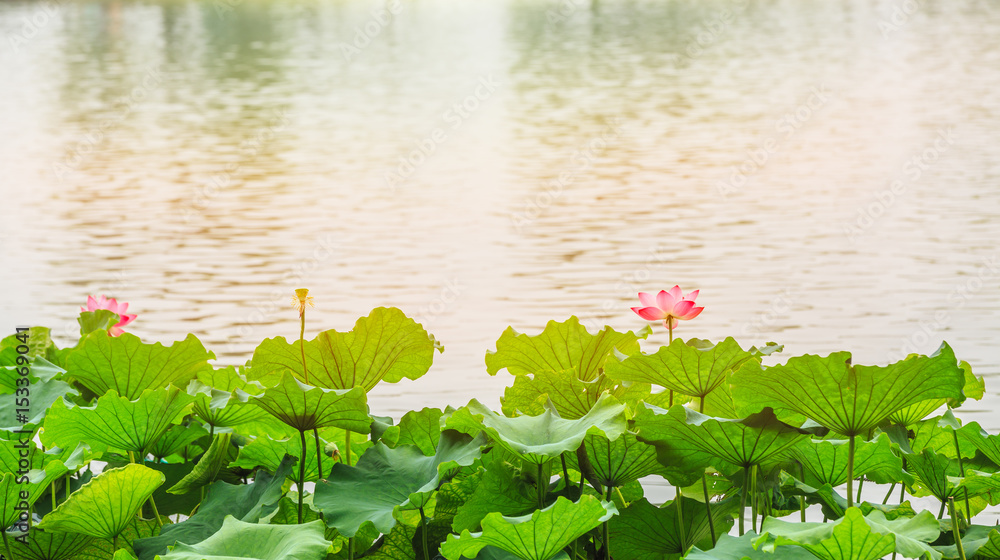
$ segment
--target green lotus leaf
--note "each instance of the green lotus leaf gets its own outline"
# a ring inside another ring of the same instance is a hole
[[[392,384],[406,378],[414,380],[424,375],[432,364],[434,350],[439,347],[434,339],[421,326],[398,309],[381,307],[372,310],[368,317],[359,318],[351,331],[343,333],[332,330],[321,332],[315,339],[305,342],[306,371],[303,370],[301,342],[290,343],[282,337],[266,339],[255,349],[248,376],[253,380],[274,377],[289,369],[296,378],[311,385],[332,389],[351,389],[360,386],[366,393],[382,380]]]
[[[848,477],[847,466],[849,455],[849,440],[816,440],[805,438],[789,450],[790,456],[797,460],[804,470],[804,477],[800,477],[802,481],[812,486],[830,484],[835,487],[846,483]],[[863,475],[878,483],[889,483],[903,480],[902,459],[893,453],[891,444],[886,434],[880,434],[878,438],[872,441],[861,441],[856,443],[854,462],[854,476]]]
[[[924,450],[931,450],[938,454],[954,459],[958,457],[958,451],[956,447],[956,435],[959,435],[957,445],[961,451],[963,458],[973,458],[976,453],[976,447],[973,442],[961,437],[961,433],[955,434],[960,430],[961,424],[948,409],[943,415],[923,420],[912,425],[913,439],[909,441],[907,446],[899,445],[903,452],[918,453]]]
[[[55,532],[74,532],[101,538],[113,538],[123,531],[144,503],[165,480],[164,474],[137,464],[133,464],[118,468],[105,470],[73,494],[38,524],[38,528]]]
[[[141,519],[133,516],[124,530],[114,539],[94,538],[87,547],[76,556],[73,560],[104,560],[113,559],[118,560],[125,553],[127,558],[134,558],[132,543],[141,538],[147,538],[157,535],[160,528],[156,521],[152,519]]]
[[[515,456],[505,452],[502,448],[496,448],[481,458],[485,469],[478,483],[465,503],[458,507],[452,523],[452,529],[459,533],[464,530],[476,530],[487,514],[496,512],[506,516],[517,516],[529,513],[538,507],[538,497],[535,486],[527,482],[510,460],[518,462]]]
[[[996,465],[1000,466],[1000,435],[989,435],[977,422],[973,422],[958,430],[957,434],[961,442],[966,443],[968,447],[981,451],[986,457]],[[963,457],[965,453],[966,446],[960,446],[963,450]]]
[[[705,462],[722,471],[731,471],[733,467],[745,467],[773,464],[783,459],[788,450],[807,437],[800,429],[780,422],[769,408],[742,419],[713,418],[677,404],[668,411],[655,407],[642,405],[636,410],[635,425],[639,440],[656,445],[661,463],[669,465],[682,465],[700,476]]]
[[[939,538],[941,530],[935,516],[930,512],[925,510],[911,518],[902,517],[889,521],[881,511],[873,511],[863,517],[874,532],[885,534],[891,534],[895,536],[895,552],[906,558],[928,558],[932,560],[941,560],[942,556],[940,552],[928,545]]]
[[[186,388],[187,392],[196,397],[193,407],[194,413],[208,424],[218,427],[230,427],[259,420],[267,416],[267,412],[263,410],[250,401],[251,394],[237,388],[231,392],[219,389],[205,384],[199,379],[192,379]]]
[[[64,461],[72,462],[64,453],[42,453],[27,434],[20,434],[25,439],[0,440],[0,501],[1,527],[7,528],[17,521],[20,514],[29,511],[31,507],[46,491],[50,484],[65,475],[68,471]],[[21,464],[22,454],[26,454],[28,463],[24,469]]]
[[[712,546],[708,515],[704,503],[681,497],[681,507],[683,511],[681,527],[678,523],[676,502],[672,501],[661,507],[654,506],[645,499],[638,500],[609,521],[610,540],[612,557],[618,560],[662,560],[678,558],[694,545],[700,545],[708,548]],[[712,518],[717,535],[726,534],[733,525],[733,515],[739,511],[739,499],[731,498],[723,501],[712,503]]]
[[[49,410],[41,440],[46,446],[75,447],[81,440],[97,451],[112,449],[137,452],[141,458],[172,425],[180,422],[189,412],[193,398],[171,384],[166,388],[154,390],[148,389],[134,401],[117,395],[112,388],[91,407],[67,407],[64,399],[56,401]]]
[[[776,537],[774,544],[776,548],[786,545],[794,545],[801,546],[822,560],[876,560],[892,552],[896,546],[896,538],[894,534],[884,534],[877,532],[870,526],[857,508],[849,508],[841,519],[830,523],[806,522],[790,522],[768,517],[762,525],[762,535],[772,535]]]
[[[628,331],[621,334],[607,326],[596,334],[590,334],[574,315],[564,322],[549,321],[541,334],[531,336],[517,332],[509,326],[497,341],[497,351],[487,351],[486,358],[487,372],[492,376],[505,367],[512,375],[534,374],[545,372],[560,372],[572,369],[576,378],[584,382],[596,379],[613,349],[626,353],[639,352],[638,339],[645,339],[652,331],[649,325],[637,332]]]
[[[183,385],[200,371],[210,368],[207,360],[215,358],[192,333],[183,340],[166,347],[159,343],[147,344],[131,333],[124,333],[116,338],[103,331],[97,331],[86,336],[69,356],[67,367],[70,376],[98,395],[103,395],[110,390],[129,400],[134,400],[147,389],[160,389],[172,384]]]
[[[637,353],[627,356],[618,352],[607,364],[606,373],[611,379],[655,384],[694,397],[704,397],[724,382],[728,373],[739,369],[743,364],[757,359],[750,351],[744,351],[733,338],[729,337],[717,345],[711,345],[706,341],[696,339],[686,342],[678,338],[670,344],[662,347],[654,354]]]
[[[783,472],[780,476],[782,494],[787,497],[796,496],[803,496],[809,504],[819,504],[825,516],[831,519],[840,519],[848,508],[847,500],[833,489],[830,484],[824,484],[818,487],[811,486]]]
[[[971,525],[962,536],[962,544],[966,558],[989,559],[1000,559],[1000,529],[996,526]],[[946,558],[960,558],[956,545],[952,544],[944,546],[934,546]]]
[[[4,388],[0,404],[0,431],[33,430],[42,424],[50,406],[61,397],[79,394],[76,390],[68,384],[56,379],[43,379],[39,377],[36,365],[49,364],[42,358],[34,358],[29,367],[30,375],[26,378],[18,375],[16,366],[0,367],[0,387]],[[23,414],[25,418],[19,418]]]
[[[391,426],[386,429],[381,438],[388,446],[393,447],[400,445],[413,445],[419,448],[426,455],[433,455],[440,439],[441,427],[441,420],[443,413],[440,409],[425,408],[419,411],[410,411],[403,415],[398,425]]]
[[[9,359],[21,355],[15,351],[18,346],[25,345],[29,348],[25,355],[31,358],[40,357],[48,359],[53,358],[54,354],[58,351],[51,337],[51,331],[48,327],[32,326],[27,331],[9,335],[0,340],[0,366],[16,365],[16,359]]]
[[[578,419],[589,411],[604,391],[614,389],[615,383],[602,374],[591,381],[583,381],[576,377],[576,369],[571,368],[566,370],[537,372],[532,375],[517,375],[512,386],[505,389],[504,395],[501,401],[503,414],[513,417],[519,412],[529,415],[539,415],[543,413],[546,401],[551,400],[561,417],[568,419]]]
[[[759,540],[760,536],[753,532],[748,532],[744,535],[739,537],[728,535],[720,536],[714,548],[702,550],[698,546],[694,548],[684,556],[684,560],[815,560],[814,556],[804,548],[792,546],[782,546],[766,552],[763,547],[755,548],[753,543]]]
[[[619,487],[649,475],[658,474],[671,480],[674,474],[672,470],[660,464],[657,458],[657,451],[655,447],[638,440],[635,434],[626,432],[612,441],[601,435],[587,435],[583,442],[590,468],[600,485]],[[566,457],[569,468],[582,472],[578,463],[578,454],[568,453]]]
[[[418,560],[418,553],[417,549],[421,546],[414,547],[414,541],[417,537],[418,528],[402,524],[398,524],[384,537],[384,541],[377,551],[371,555],[372,560]]]
[[[862,502],[858,506],[866,517],[873,512],[877,511],[883,514],[886,519],[892,520],[902,518],[910,518],[914,517],[918,514],[913,508],[911,503],[907,500],[899,504],[882,504],[867,502]]]
[[[94,332],[102,332],[106,333],[121,320],[119,315],[111,310],[98,310],[81,312],[77,319],[80,326],[81,337],[85,337]]]
[[[80,553],[86,549],[95,538],[90,536],[76,533],[54,532],[40,530],[33,526],[24,541],[8,538],[14,560],[75,560],[79,558]]]
[[[259,560],[316,560],[324,557],[330,544],[324,537],[324,526],[322,521],[318,520],[298,525],[271,525],[243,522],[232,516],[226,516],[219,531],[206,539],[194,545],[180,543],[173,547],[169,553],[157,557],[162,560],[231,560],[235,558]]]
[[[516,517],[505,517],[497,513],[488,514],[482,521],[483,531],[478,533],[462,532],[460,536],[450,535],[441,547],[441,553],[447,560],[459,560],[463,557],[474,558],[485,546],[493,546],[511,553],[523,560],[549,560],[559,554],[563,548],[616,514],[617,510],[613,503],[604,502],[592,496],[583,495],[576,503],[561,496],[550,506],[526,516]]]
[[[197,421],[192,421],[187,424],[178,424],[170,426],[163,434],[148,450],[154,457],[165,458],[176,454],[182,455],[187,447],[200,439],[209,435],[209,431]],[[187,457],[193,457],[196,453],[188,453]]]
[[[218,480],[207,488],[205,498],[194,515],[179,523],[165,525],[158,536],[140,539],[133,544],[139,560],[153,560],[159,554],[165,554],[168,547],[177,543],[196,544],[218,532],[227,516],[232,516],[245,522],[254,523],[277,508],[277,502],[282,498],[282,485],[290,474],[295,460],[289,456],[279,467],[273,476],[265,471],[258,471],[253,482],[249,484],[234,485]]]
[[[943,398],[931,399],[912,404],[888,416],[890,421],[905,426],[910,426],[919,422],[939,408],[947,404],[953,408],[960,406],[965,399],[970,398],[981,400],[985,393],[985,378],[975,376],[972,372],[971,366],[965,360],[959,364],[964,374],[963,399],[949,399]]]
[[[361,387],[350,389],[329,389],[305,385],[287,372],[282,375],[280,384],[269,388],[261,395],[252,395],[251,400],[276,418],[301,432],[308,431],[321,427],[334,426],[358,432],[367,432],[371,424],[365,392]]]
[[[967,491],[969,497],[992,494],[1000,492],[1000,473],[984,473],[969,469],[962,478],[957,461],[925,448],[920,454],[905,454],[907,468],[917,479],[917,490],[922,489],[944,503],[949,497],[965,497]]]
[[[277,441],[266,436],[260,436],[241,448],[237,459],[231,462],[230,466],[251,469],[262,467],[270,471],[274,471],[287,454],[301,460],[302,448],[300,437],[297,436]],[[333,464],[325,453],[323,458],[324,470],[323,476],[319,476],[315,444],[313,438],[307,435],[307,440],[305,464],[305,478],[307,482],[325,478]],[[358,442],[352,434],[352,454],[358,457],[370,444]],[[330,428],[320,430],[321,444],[324,448],[328,446],[330,441],[326,437]],[[340,430],[341,446],[343,442],[343,431]],[[352,458],[352,464],[357,462]],[[296,481],[298,476],[296,469]]]
[[[471,465],[480,455],[480,447],[486,444],[485,436],[473,438],[451,430],[442,432],[435,455],[428,457],[418,448],[410,445],[401,445],[392,450],[380,441],[368,449],[353,468],[337,462],[332,468],[329,479],[316,484],[314,504],[324,513],[325,522],[347,537],[353,537],[364,522],[371,521],[380,532],[388,533],[397,522],[393,514],[405,506],[423,507],[451,468]]]
[[[763,368],[754,361],[750,361],[732,376],[733,397],[743,411],[754,412],[769,407],[788,410],[812,419],[821,425],[847,436],[865,434],[895,412],[915,403],[934,398],[961,398],[964,376],[948,343],[943,343],[932,356],[912,356],[887,366],[852,366],[849,352],[838,352],[825,357],[806,355],[790,358],[786,364]]]
[[[467,433],[474,434],[481,430],[485,432],[496,442],[510,452],[531,463],[543,464],[567,451],[576,451],[588,434],[600,434],[611,440],[617,439],[625,431],[624,406],[609,394],[603,394],[587,414],[575,420],[562,419],[553,407],[549,407],[543,415],[508,418],[497,414],[474,399],[465,407],[453,413],[447,420],[445,426]]]
[[[229,464],[231,460],[235,459],[236,449],[231,445],[232,433],[216,434],[210,447],[197,463],[192,471],[177,483],[166,491],[172,494],[184,494],[203,487],[215,481],[221,469]]]

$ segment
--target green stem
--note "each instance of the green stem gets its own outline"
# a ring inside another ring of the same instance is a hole
[[[345,452],[343,457],[343,461],[346,466],[351,466],[351,438],[352,432],[349,430],[345,430]]]
[[[707,482],[707,474],[703,472],[702,480],[703,486],[703,490],[705,497],[705,504],[708,520],[712,545],[714,549],[716,542],[716,535],[710,505],[710,497]],[[702,404],[704,401],[704,397],[702,397]]]
[[[863,485],[865,478],[863,475],[860,478],[859,476],[857,494],[854,502],[861,503],[861,497]]]
[[[683,517],[681,488],[678,485],[676,491],[675,501],[677,516],[678,538],[680,543],[681,555],[683,556],[687,549],[687,545],[685,537]]]
[[[805,496],[799,496],[800,506],[800,517],[802,523],[806,522],[806,500]],[[800,478],[804,480],[804,466],[800,461],[799,465],[800,469]]]
[[[11,551],[7,535],[6,534],[6,528],[4,528],[0,531],[0,535],[2,535],[3,539],[4,546],[7,552],[7,557],[13,559],[13,555]]]
[[[938,520],[943,519],[943,517],[947,503],[946,499],[941,501],[941,506],[939,509]]]
[[[952,521],[952,529],[954,538],[959,555],[960,560],[966,560],[966,557],[956,517],[953,497],[948,497],[948,504]]]
[[[891,495],[897,483],[893,482],[890,487],[890,488],[882,502],[883,505],[887,504],[887,502]]]
[[[855,448],[855,435],[851,434],[849,438],[848,474],[847,489],[848,508],[853,507],[853,479],[854,477],[853,472]]]
[[[159,527],[163,528],[163,523],[158,512],[158,509],[155,503],[154,497],[150,494],[150,504],[152,508],[155,518]]]
[[[965,476],[962,459],[957,432],[958,431],[952,430],[960,475],[961,476]],[[971,510],[968,495],[968,489],[964,488],[965,493],[964,498],[966,509],[967,518],[971,519]]]
[[[571,482],[569,477],[567,464],[565,458],[565,453],[560,455],[562,469],[563,469],[564,482],[564,486],[567,490],[571,487]]]
[[[57,505],[56,492],[55,482],[54,480],[50,486],[50,488],[52,511],[56,510]]]
[[[751,529],[753,532],[757,532],[756,524],[757,510],[757,476],[756,478],[757,470],[757,466],[756,464],[751,467],[751,492],[750,496],[751,500]]]
[[[210,424],[210,439],[214,440],[214,432],[215,428],[214,424]]]
[[[537,493],[538,509],[543,509],[544,507],[545,499],[547,491],[547,483],[543,480],[544,472],[543,474],[544,466],[543,462],[537,465],[537,476],[536,483]]]
[[[299,463],[299,478],[298,513],[298,523],[303,524],[303,502],[305,490],[304,488],[305,476],[305,461],[307,446],[305,434],[304,430],[299,430],[301,443],[302,457]]]
[[[746,500],[749,489],[749,468],[744,464],[744,486],[743,491],[741,494],[741,507],[739,521],[739,532],[740,536],[743,536],[745,532],[745,522]]]
[[[319,434],[318,433],[318,428],[314,428],[313,432],[314,434],[317,453],[318,478],[322,478],[323,471],[322,466],[322,461],[323,451],[321,447]]]
[[[429,553],[428,538],[427,534],[428,530],[427,528],[426,517],[422,506],[419,510],[421,517],[422,539],[422,543],[424,558],[424,560],[431,560]]]
[[[300,336],[300,344],[302,364],[303,365],[304,379],[305,384],[309,384],[306,362],[304,342],[305,318],[305,307],[303,304],[300,316],[301,321]]]
[[[608,521],[602,523],[602,529],[605,551],[605,560],[611,560],[610,543],[610,533]],[[612,498],[611,494],[613,486],[609,484],[606,489],[606,501],[611,502]]]
[[[71,494],[71,475],[67,474],[66,476],[65,499],[68,500]]]
[[[354,537],[350,537],[348,540],[348,559],[350,560],[354,560],[354,541],[355,543]]]

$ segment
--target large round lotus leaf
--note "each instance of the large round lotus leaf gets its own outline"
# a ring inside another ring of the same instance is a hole
[[[770,407],[810,418],[825,427],[848,436],[864,434],[901,409],[924,400],[939,398],[962,399],[965,377],[948,343],[943,343],[932,356],[912,356],[887,366],[853,366],[849,352],[837,352],[825,357],[806,355],[790,358],[786,364],[763,368],[754,361],[749,362],[732,376],[733,399],[740,405],[741,413],[752,413]]]
[[[165,481],[164,474],[137,464],[131,464],[124,467],[104,471],[71,495],[69,499],[61,504],[37,525],[41,529],[56,532],[74,532],[101,538],[112,538],[122,532],[156,488]]]
[[[147,389],[160,389],[172,384],[183,385],[200,371],[211,368],[207,361],[215,358],[192,333],[185,340],[176,342],[167,347],[159,343],[143,343],[140,338],[130,333],[125,333],[117,337],[111,336],[105,331],[95,331],[85,337],[69,356],[67,365],[68,375],[98,395],[103,395],[110,390],[129,400],[134,400]]]
[[[324,525],[321,520],[295,525],[278,525],[251,523],[240,521],[232,516],[227,516],[218,532],[206,539],[194,545],[179,543],[168,553],[157,557],[161,560],[232,560],[237,558],[251,560],[318,560],[324,557],[331,543],[324,538]]]
[[[141,456],[145,454],[170,426],[181,421],[189,412],[193,397],[172,385],[165,389],[147,390],[135,401],[118,395],[111,389],[91,407],[67,407],[64,400],[55,401],[45,421],[45,428],[41,436],[42,441],[46,446],[75,447],[81,440],[97,451],[111,449],[136,452]]]
[[[353,468],[340,463],[334,465],[328,480],[317,482],[314,500],[314,504],[323,511],[326,523],[348,537],[353,536],[364,523],[370,520],[381,533],[388,533],[396,523],[394,513],[398,508],[408,505],[420,507],[438,487],[445,472],[454,467],[471,465],[480,455],[480,447],[487,443],[484,436],[474,438],[448,429],[442,433],[434,456],[425,456],[417,446],[401,445],[393,449],[380,442],[368,449]]]
[[[483,531],[478,533],[462,532],[461,536],[449,535],[441,547],[441,553],[447,560],[459,560],[463,557],[474,559],[485,546],[493,546],[511,553],[523,560],[549,560],[559,554],[563,548],[616,514],[617,510],[613,503],[604,502],[593,496],[583,495],[577,503],[561,496],[549,507],[521,517],[505,517],[497,513],[488,514],[482,521]]]
[[[607,326],[596,334],[589,333],[584,326],[580,325],[578,317],[572,316],[564,322],[549,321],[541,334],[531,336],[519,333],[509,326],[497,341],[497,350],[487,352],[486,358],[487,372],[492,376],[505,367],[512,375],[535,374],[546,372],[563,372],[569,370],[575,378],[587,382],[596,379],[613,349],[627,353],[638,352],[638,339],[644,339],[652,332],[649,326],[637,332],[628,331],[621,334]]]
[[[344,333],[333,330],[324,331],[311,341],[305,341],[306,369],[303,368],[301,341],[290,343],[283,337],[266,339],[255,349],[249,372],[250,379],[257,380],[279,375],[286,370],[291,371],[295,378],[316,386],[332,389],[349,389],[360,386],[366,393],[382,380],[393,384],[405,378],[417,379],[428,371],[432,363],[434,350],[440,346],[420,325],[396,308],[376,308],[366,317],[359,318],[352,331]]]
[[[446,427],[472,434],[484,431],[495,441],[510,452],[531,463],[541,464],[559,456],[564,452],[576,450],[588,434],[602,435],[610,440],[617,439],[625,430],[624,405],[605,392],[587,414],[575,420],[563,419],[553,407],[548,407],[544,413],[538,416],[523,416],[508,418],[494,412],[474,399],[465,407],[452,414],[446,422]]]
[[[269,388],[261,395],[252,396],[251,400],[273,416],[288,425],[302,432],[322,427],[333,426],[358,432],[367,432],[371,424],[365,392],[360,386],[352,389],[329,389],[305,385],[286,371],[282,376],[279,384]]]

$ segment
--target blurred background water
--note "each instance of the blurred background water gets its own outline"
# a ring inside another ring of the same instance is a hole
[[[244,363],[262,338],[298,335],[297,315],[288,303],[294,288],[309,287],[318,307],[308,312],[308,337],[323,329],[347,330],[374,306],[397,306],[422,323],[447,348],[423,379],[379,387],[370,398],[373,413],[398,416],[408,409],[480,401],[496,406],[510,375],[487,376],[483,358],[507,325],[528,334],[575,314],[590,328],[638,329],[646,323],[631,312],[638,291],[701,289],[702,316],[681,324],[677,336],[786,344],[784,355],[851,350],[857,363],[885,364],[910,352],[931,353],[945,340],[987,380],[988,398],[966,406],[962,417],[1000,431],[1000,259],[996,242],[1000,229],[1000,3],[968,0],[765,1],[523,0],[464,2],[441,0],[106,0],[14,1],[0,1],[0,256],[0,306],[5,330],[23,323],[49,325],[64,346],[79,334],[75,319],[88,294],[116,296],[140,317],[127,329],[147,340],[167,343],[194,332],[226,365]],[[667,341],[661,325],[645,346],[649,350]]]

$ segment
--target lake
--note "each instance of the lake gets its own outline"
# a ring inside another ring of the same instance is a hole
[[[308,287],[317,304],[308,313],[307,337],[325,329],[347,330],[373,307],[395,305],[422,323],[446,348],[425,378],[377,388],[371,398],[372,413],[397,416],[409,409],[481,401],[495,407],[511,375],[487,376],[483,357],[508,325],[529,334],[576,314],[589,328],[637,329],[647,324],[630,310],[639,291],[700,289],[701,317],[681,324],[676,336],[785,344],[784,356],[849,350],[857,363],[885,364],[911,352],[932,353],[944,339],[987,380],[988,397],[963,407],[961,417],[1000,431],[1000,264],[996,241],[1000,234],[1000,6],[986,1],[494,1],[176,0],[7,2],[0,3],[0,190],[0,285],[5,329],[24,323],[50,325],[62,346],[78,334],[76,315],[90,293],[119,297],[139,318],[127,329],[149,341],[171,342],[194,332],[223,364],[243,364],[264,337],[298,337],[298,319],[289,302],[293,288]],[[663,325],[656,325],[646,350],[667,343]]]

